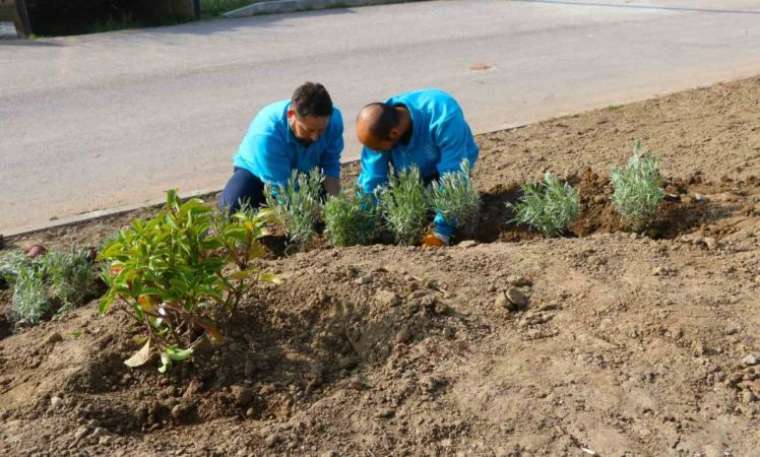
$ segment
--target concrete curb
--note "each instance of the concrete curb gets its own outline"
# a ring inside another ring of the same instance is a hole
[[[165,202],[165,196],[138,204],[127,205],[119,207],[107,209],[97,210],[73,216],[64,217],[50,222],[51,223],[35,226],[29,226],[0,234],[0,236],[4,236],[6,241],[16,237],[23,236],[58,228],[89,223],[96,220],[119,215],[142,209],[161,207]],[[184,193],[179,193],[182,200],[198,197],[204,198],[220,192],[222,189],[205,189]]]
[[[426,0],[272,0],[252,4],[223,14],[224,17],[231,18],[237,18],[248,17],[258,15],[290,13],[294,12],[318,10],[322,9],[367,6],[418,1],[428,1]]]

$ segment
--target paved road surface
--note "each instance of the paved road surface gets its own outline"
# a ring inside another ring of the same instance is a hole
[[[357,157],[358,149],[351,127],[359,106],[404,90],[436,85],[453,93],[461,102],[474,129],[481,132],[668,92],[760,73],[760,1],[640,0],[555,1],[449,0],[196,23],[170,27],[28,41],[0,39],[0,232],[10,233],[95,210],[136,204],[161,198],[163,190],[176,186],[183,192],[222,187],[231,170],[231,158],[253,114],[265,103],[287,97],[296,85],[308,79],[325,83],[347,119],[345,161]]]

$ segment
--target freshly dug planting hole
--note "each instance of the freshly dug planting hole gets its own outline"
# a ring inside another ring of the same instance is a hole
[[[585,237],[597,232],[618,232],[628,230],[620,215],[615,209],[611,199],[613,192],[610,180],[587,169],[579,176],[573,176],[568,180],[580,193],[581,213],[568,229],[569,236]],[[672,179],[665,182],[664,186],[667,196],[658,209],[656,219],[645,235],[657,239],[661,238],[672,239],[695,228],[708,219],[707,200],[694,198],[688,181]],[[498,185],[482,194],[481,220],[474,238],[482,242],[509,241],[518,241],[542,238],[542,234],[528,227],[508,222],[513,216],[512,211],[505,204],[518,202],[521,197],[520,185],[507,186]],[[694,183],[702,183],[698,178]]]
[[[574,235],[582,237],[590,235],[596,232],[610,232],[626,231],[627,227],[612,203],[613,188],[608,178],[597,174],[587,168],[580,176],[571,178],[569,182],[578,188],[581,201],[581,214],[570,226],[569,231]],[[666,197],[657,210],[657,216],[651,227],[645,231],[645,235],[656,239],[660,238],[671,239],[689,231],[707,220],[706,200],[696,200],[688,196],[689,192],[687,184],[681,180],[666,179],[663,186],[666,193]]]

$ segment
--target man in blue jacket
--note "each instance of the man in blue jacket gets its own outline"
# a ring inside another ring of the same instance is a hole
[[[361,170],[358,182],[363,192],[371,193],[378,187],[388,184],[390,168],[396,173],[416,165],[426,186],[446,173],[459,172],[463,161],[467,159],[472,167],[476,163],[479,151],[459,104],[449,94],[437,89],[428,89],[407,93],[392,97],[384,103],[373,103],[364,107],[357,118],[357,138],[364,146],[361,153]],[[434,231],[421,240],[423,245],[434,246],[447,245],[454,231],[453,221],[446,221],[442,214],[437,214],[434,221]]]
[[[254,118],[234,158],[234,171],[219,199],[219,206],[232,212],[237,211],[244,202],[256,209],[265,202],[264,191],[265,184],[286,185],[293,170],[307,173],[317,166],[325,176],[324,188],[328,195],[337,195],[340,190],[340,159],[343,148],[343,122],[341,113],[332,103],[331,97],[322,84],[307,82],[296,89],[291,98],[265,106]]]

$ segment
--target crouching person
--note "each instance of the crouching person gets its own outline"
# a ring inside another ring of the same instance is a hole
[[[362,192],[372,193],[377,187],[387,185],[390,172],[397,173],[413,166],[418,167],[425,186],[447,173],[460,171],[462,163],[467,160],[473,167],[478,157],[479,151],[461,108],[454,98],[441,90],[428,89],[406,93],[392,97],[384,103],[373,103],[364,107],[358,115],[356,127],[357,138],[363,146],[361,154],[361,170],[358,182]],[[454,225],[440,214],[436,214],[433,232],[426,234],[421,243],[427,246],[446,246],[454,232]]]
[[[340,159],[343,148],[343,122],[341,112],[333,105],[330,95],[322,84],[307,82],[296,89],[291,99],[272,103],[261,110],[253,120],[233,160],[234,170],[219,199],[219,208],[235,213],[243,204],[256,209],[265,203],[264,185],[285,186],[294,169],[304,174],[316,167],[324,174],[324,189],[328,195],[337,195],[340,191]]]

